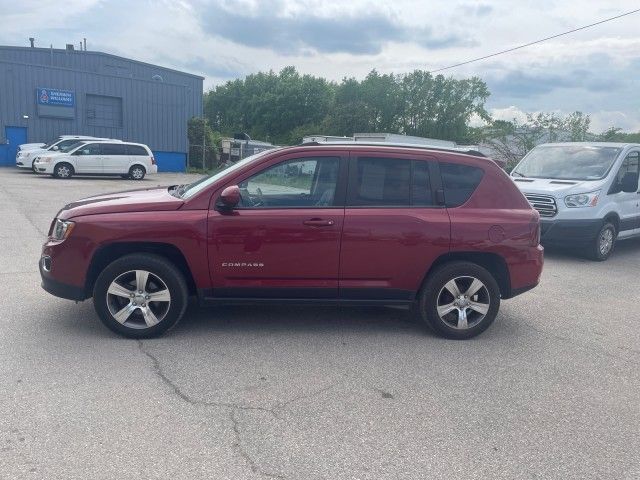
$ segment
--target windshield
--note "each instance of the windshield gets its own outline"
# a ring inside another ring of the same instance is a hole
[[[263,151],[248,157],[232,165],[217,173],[210,176],[206,176],[199,180],[181,189],[181,197],[185,199],[192,197],[215,182],[236,171],[248,164],[270,152],[274,152],[272,149]]]
[[[44,149],[48,149],[54,145],[61,141],[60,137],[50,141],[45,144],[42,148]]]
[[[537,178],[572,180],[597,180],[605,177],[622,149],[617,147],[592,146],[584,145],[546,145],[536,147],[528,154],[524,158],[512,173],[518,176]]]
[[[68,144],[63,146],[59,145],[59,152],[67,153],[76,148],[87,142],[85,141],[78,141],[74,140],[73,143]]]

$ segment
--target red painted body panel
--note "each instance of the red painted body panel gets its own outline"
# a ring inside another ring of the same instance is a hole
[[[426,271],[425,266],[429,265],[441,255],[449,251],[450,223],[446,208],[346,208],[341,254],[340,286],[346,288],[390,288],[415,291],[421,283]]]
[[[48,275],[57,282],[83,288],[92,259],[100,248],[117,243],[151,242],[171,245],[182,253],[198,289],[212,291],[230,288],[282,288],[347,290],[373,288],[416,292],[431,264],[443,255],[460,252],[478,252],[498,255],[507,265],[511,289],[524,289],[539,282],[543,260],[542,249],[531,238],[540,218],[505,173],[490,160],[460,154],[380,145],[375,147],[335,146],[297,147],[274,151],[222,178],[187,201],[174,197],[164,188],[123,192],[93,197],[70,204],[59,213],[58,218],[75,220],[77,226],[65,242],[47,241],[42,252],[52,258],[52,268]],[[478,187],[465,204],[455,208],[367,208],[357,207],[266,209],[242,209],[223,214],[215,209],[215,203],[223,188],[237,183],[269,165],[300,156],[339,156],[345,163],[353,152],[472,165],[483,169],[485,173]],[[330,221],[331,225],[319,226],[302,223],[314,219]]]
[[[222,214],[214,210],[209,211],[209,256],[211,276],[211,283],[215,288],[268,287],[338,288],[340,239],[344,216],[344,209],[266,209],[262,210],[236,210],[229,214]],[[303,225],[304,220],[322,219],[333,223],[329,226],[315,226]]]

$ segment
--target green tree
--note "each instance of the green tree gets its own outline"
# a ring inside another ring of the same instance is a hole
[[[189,120],[188,125],[189,157],[189,167],[200,169],[212,169],[216,167],[218,163],[218,152],[220,145],[220,135],[211,128],[207,119],[203,118],[194,117]]]
[[[623,132],[621,128],[611,127],[597,136],[599,140],[609,142],[640,143],[640,132],[635,133],[631,133]]]
[[[539,113],[535,115],[528,114],[526,121],[520,122],[515,119],[511,121],[499,120],[492,121],[484,127],[475,129],[475,141],[489,148],[492,156],[506,162],[508,171],[528,152],[537,145],[544,143],[563,141],[584,141],[593,137],[589,133],[590,117],[577,111],[563,117],[554,113]]]
[[[218,86],[205,94],[205,114],[213,128],[226,136],[238,132],[246,132],[253,138],[280,143],[296,143],[305,135],[311,133],[349,136],[357,132],[380,132],[399,133],[461,141],[468,140],[471,131],[467,125],[472,116],[489,119],[484,105],[489,93],[485,83],[477,77],[459,80],[417,70],[407,75],[381,74],[374,69],[361,81],[354,78],[344,78],[339,84],[309,75],[300,75],[294,67],[286,67],[278,73],[271,72],[251,74],[244,79],[233,80]]]
[[[294,129],[307,125],[318,125],[327,117],[333,96],[333,85],[324,79],[308,75],[300,75],[294,67],[286,67],[277,74],[272,71],[265,73],[261,72],[247,76],[244,80],[233,80],[214,88],[205,95],[205,114],[214,129],[226,135],[230,135],[236,132],[246,132],[253,138],[271,141],[275,143],[283,143],[290,140]]]

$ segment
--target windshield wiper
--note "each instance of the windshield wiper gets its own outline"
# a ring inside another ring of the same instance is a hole
[[[521,173],[516,171],[512,171],[511,173],[517,175],[521,177],[526,178],[526,176],[525,175]]]

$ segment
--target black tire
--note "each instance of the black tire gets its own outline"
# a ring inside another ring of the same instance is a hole
[[[56,178],[60,178],[65,179],[71,178],[74,174],[74,169],[72,165],[63,161],[62,163],[57,164],[54,168],[53,176]]]
[[[94,307],[104,325],[113,331],[125,337],[139,339],[159,336],[177,324],[184,315],[188,302],[188,289],[183,275],[175,265],[162,256],[146,254],[129,254],[112,262],[99,275],[94,286],[93,297]],[[148,276],[144,281],[144,294],[138,294],[136,288],[137,275],[136,271],[147,272]],[[117,286],[126,289],[124,296],[121,292],[116,295],[108,293],[110,288],[115,281]],[[148,300],[152,295],[162,293],[166,296],[168,290],[169,300]],[[122,321],[118,321],[112,312],[118,313],[125,312],[126,318]]]
[[[419,294],[416,309],[417,316],[425,325],[443,337],[454,339],[466,339],[474,337],[486,330],[496,318],[500,304],[500,290],[496,281],[488,270],[472,262],[456,261],[442,265],[430,273]],[[476,292],[464,298],[464,293],[470,292],[470,288],[476,279],[483,285]],[[455,297],[447,287],[451,281],[455,281],[455,288],[461,296]],[[441,316],[438,309],[440,305],[442,313],[448,308],[454,308]],[[475,310],[480,308],[485,314]],[[458,303],[461,308],[453,305]],[[464,314],[458,313],[464,309]],[[464,320],[460,320],[461,314]]]
[[[37,173],[35,165],[35,159],[32,161],[32,165],[31,169],[33,173]]]
[[[146,173],[146,172],[145,168],[140,165],[134,165],[130,168],[128,176],[133,180],[141,180],[145,177]]]
[[[589,259],[596,261],[603,261],[607,260],[613,251],[617,236],[617,231],[615,227],[612,223],[605,221],[599,231],[595,238],[587,248],[586,254]]]

